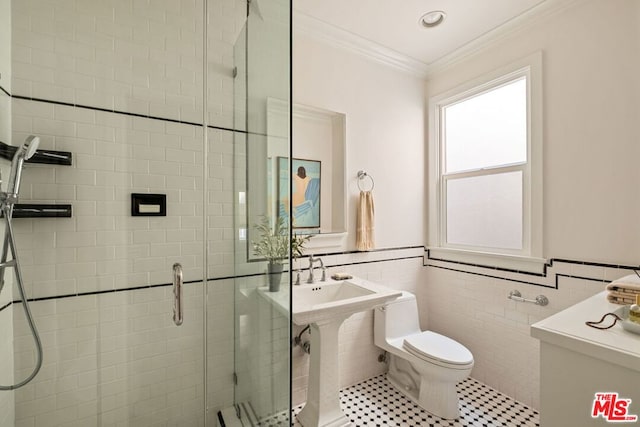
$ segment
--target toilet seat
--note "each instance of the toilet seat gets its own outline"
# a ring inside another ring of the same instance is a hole
[[[420,359],[440,365],[447,364],[459,369],[473,364],[473,356],[469,350],[461,344],[450,338],[431,331],[426,331],[405,337],[403,344],[403,348]]]

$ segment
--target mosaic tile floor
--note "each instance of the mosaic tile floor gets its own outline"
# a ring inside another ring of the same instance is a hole
[[[381,375],[340,391],[341,407],[354,426],[394,426],[403,427],[418,426],[459,427],[463,426],[484,427],[539,427],[539,416],[538,412],[491,388],[480,382],[470,378],[458,384],[457,389],[460,400],[460,418],[455,420],[445,420],[430,414],[421,409],[399,392]],[[286,426],[287,420],[283,416],[280,420],[276,418],[260,424],[264,426]],[[301,405],[293,409],[294,417],[302,409]],[[302,426],[293,417],[293,427]]]

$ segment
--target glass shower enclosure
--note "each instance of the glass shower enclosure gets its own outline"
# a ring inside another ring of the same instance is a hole
[[[27,161],[18,203],[33,206],[13,222],[27,295],[44,349],[43,367],[32,382],[14,391],[0,391],[0,426],[194,426],[290,424],[290,277],[285,265],[278,298],[286,304],[274,305],[268,294],[266,263],[252,252],[253,242],[260,237],[254,226],[265,217],[274,222],[282,188],[275,194],[275,159],[290,157],[289,107],[275,132],[267,110],[273,98],[290,104],[290,1],[279,0],[0,0],[0,154],[35,134],[53,161]],[[10,276],[0,294],[0,385],[16,383],[29,375],[36,361],[34,341]],[[173,265],[182,274],[182,325],[175,324],[173,316],[176,299]],[[10,162],[3,156],[0,167],[5,177]]]

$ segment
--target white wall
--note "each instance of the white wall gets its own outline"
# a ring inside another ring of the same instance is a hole
[[[439,94],[477,76],[538,51],[543,53],[544,177],[544,257],[551,257],[637,265],[640,248],[640,223],[637,219],[640,212],[640,198],[636,197],[640,173],[636,160],[640,154],[638,118],[640,114],[640,84],[637,78],[640,67],[640,40],[637,36],[639,3],[632,0],[617,1],[615,7],[603,0],[578,1],[575,6],[529,27],[470,58],[430,77],[427,83],[427,97]],[[590,25],[597,20],[597,27]]]
[[[613,5],[605,0],[585,0],[566,10],[544,18],[493,44],[478,53],[430,77],[427,83],[427,97],[443,92],[475,77],[538,51],[543,53],[544,175],[544,257],[614,264],[612,268],[556,262],[548,270],[545,278],[435,262],[430,264],[487,275],[501,275],[517,281],[503,280],[439,268],[427,268],[427,284],[423,302],[428,309],[430,328],[458,339],[472,350],[476,361],[472,376],[534,407],[539,406],[539,343],[529,336],[529,325],[604,289],[605,282],[632,272],[617,265],[637,266],[640,262],[640,199],[637,195],[640,181],[639,102],[640,40],[638,36],[640,3],[633,0],[620,0]],[[528,299],[544,293],[551,303],[545,308],[508,301],[506,295],[516,288]],[[519,281],[543,284],[553,289],[525,284]]]
[[[347,222],[348,239],[342,250],[354,251],[357,199],[357,172],[364,169],[374,178],[375,224],[376,248],[393,248],[423,245],[424,229],[426,222],[424,211],[426,193],[424,161],[425,151],[424,139],[425,117],[424,82],[420,79],[295,32],[293,59],[293,102],[344,114],[346,118],[346,150]],[[324,265],[335,266],[328,271],[345,271],[397,289],[408,290],[420,294],[426,271],[422,266],[422,248],[393,251],[323,256]],[[381,351],[373,344],[373,311],[356,314],[344,323],[340,331],[340,386],[348,386],[384,372],[386,366],[376,361]],[[305,401],[308,376],[308,356],[296,347],[293,353],[293,401],[295,405]],[[306,267],[306,259],[302,259],[299,265]],[[302,328],[295,326],[294,333],[299,333]],[[420,320],[426,325],[426,315]]]
[[[640,65],[637,31],[640,5],[633,0],[617,2],[614,9],[605,0],[584,0],[567,9],[528,24],[428,78],[423,98],[414,92],[423,88],[423,82],[296,33],[294,40],[294,101],[347,114],[347,169],[350,195],[349,230],[354,228],[355,172],[364,168],[375,177],[378,247],[424,245],[425,203],[425,169],[423,116],[428,98],[537,51],[543,52],[544,116],[544,256],[578,261],[574,263],[555,262],[543,277],[431,261],[409,286],[418,292],[423,325],[457,339],[472,350],[476,361],[472,376],[529,405],[539,406],[539,368],[538,341],[529,337],[529,325],[602,290],[606,282],[631,272],[620,266],[639,265],[640,244],[640,197],[636,197],[640,180],[638,130],[640,84],[637,78]],[[505,297],[514,288],[530,299],[542,293],[551,299],[548,307],[514,303]],[[294,401],[304,394],[303,356],[294,357]],[[588,261],[613,264],[609,267],[580,264]],[[352,364],[356,357],[344,354],[343,365]],[[410,205],[411,209],[398,210],[398,206]],[[350,235],[349,248],[353,248],[354,238]],[[367,325],[370,320],[354,319]]]
[[[202,120],[203,44],[203,0],[193,0],[135,3],[124,1],[103,2],[91,1],[79,3],[78,7],[39,1],[14,1],[14,19],[13,86],[16,94],[169,118],[198,123]],[[246,8],[245,2],[231,0],[222,2],[209,0],[210,26],[216,29],[209,32],[209,123],[228,128],[233,128],[233,79],[232,74],[234,43],[244,23]]]
[[[375,180],[374,196],[376,217],[375,224],[376,247],[381,248],[422,245],[425,225],[424,207],[426,195],[424,161],[424,84],[422,80],[312,39],[295,32],[293,56],[293,96],[294,102],[346,114],[346,165],[348,236],[347,249],[355,249],[355,216],[358,190],[356,174],[360,170],[366,170]]]
[[[11,94],[11,33],[12,29],[11,18],[11,0],[2,0],[0,3],[0,85]],[[0,133],[0,138],[4,136]]]
[[[12,269],[8,269],[5,274],[5,286],[0,292],[0,340],[3,344],[0,349],[0,385],[11,385],[14,381],[14,372],[13,315],[14,305],[9,305],[13,299],[13,274]],[[11,86],[11,0],[0,0],[0,87],[10,93]],[[0,88],[0,141],[11,144],[11,101],[8,95]],[[0,391],[0,426],[5,427],[13,426],[15,422],[15,393],[11,391]],[[2,176],[8,176],[7,162],[2,162]],[[4,238],[4,226],[1,226],[0,238]]]

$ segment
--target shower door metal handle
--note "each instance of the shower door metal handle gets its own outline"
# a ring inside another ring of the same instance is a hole
[[[173,317],[174,323],[178,326],[182,325],[183,321],[183,276],[182,267],[180,263],[175,263],[173,266],[173,290],[174,296]]]

